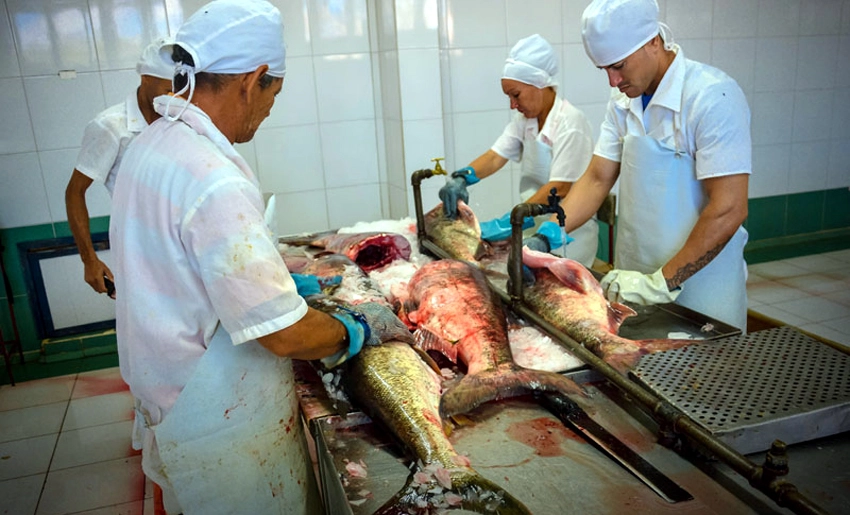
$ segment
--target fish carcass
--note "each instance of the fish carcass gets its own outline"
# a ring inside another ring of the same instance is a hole
[[[674,349],[692,344],[695,340],[675,340],[665,339],[643,340],[630,340],[617,335],[620,326],[625,318],[636,315],[636,311],[625,305],[617,302],[609,303],[605,297],[599,283],[585,267],[576,261],[530,250],[526,246],[523,250],[523,264],[531,269],[535,278],[534,284],[523,289],[524,300],[538,315],[623,373],[634,366],[642,354]]]
[[[440,413],[444,417],[466,412],[485,402],[537,391],[561,392],[581,405],[585,404],[583,391],[571,380],[558,374],[522,368],[513,361],[509,345],[506,315],[499,299],[490,288],[482,271],[462,261],[440,260],[425,265],[416,272],[409,284],[409,296],[401,316],[412,327],[416,327],[417,343],[425,350],[437,350],[455,362],[459,360],[466,365],[467,373],[460,381],[443,393],[440,404]]]
[[[346,255],[366,272],[383,267],[397,259],[407,260],[411,254],[411,245],[407,238],[400,234],[385,232],[347,233],[328,232],[312,236],[297,236],[280,238],[280,241],[286,245],[293,246],[308,246],[321,248],[323,251]]]
[[[367,302],[376,302],[384,305],[391,306],[379,284],[375,283],[355,262],[345,255],[341,254],[323,254],[302,268],[301,273],[314,275],[321,278],[328,278],[336,276],[341,277],[341,282],[332,292],[333,296],[350,304],[355,305]]]
[[[462,261],[473,262],[478,260],[489,252],[487,243],[481,240],[481,233],[479,223],[472,209],[464,201],[459,201],[457,208],[458,216],[454,220],[446,217],[441,203],[424,215],[426,234],[441,248],[454,258]]]

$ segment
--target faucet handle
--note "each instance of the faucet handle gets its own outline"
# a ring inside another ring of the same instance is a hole
[[[431,161],[436,163],[433,171],[434,175],[446,175],[446,172],[441,165],[440,162],[441,161],[445,159],[444,157],[438,157],[440,158],[435,158],[431,159]]]

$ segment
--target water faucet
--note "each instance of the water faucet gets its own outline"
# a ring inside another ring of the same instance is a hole
[[[522,302],[522,267],[523,225],[525,217],[530,216],[534,217],[546,214],[555,214],[561,227],[565,226],[565,213],[560,204],[561,198],[557,193],[557,188],[552,188],[547,199],[548,204],[536,204],[522,203],[517,205],[512,209],[510,217],[511,227],[510,250],[508,261],[508,292],[513,302]]]

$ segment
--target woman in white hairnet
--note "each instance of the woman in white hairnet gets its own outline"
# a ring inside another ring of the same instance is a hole
[[[161,116],[153,110],[153,98],[168,93],[171,89],[174,70],[173,62],[169,59],[162,59],[158,52],[161,47],[168,42],[168,38],[158,38],[144,49],[137,63],[136,70],[140,77],[140,85],[122,103],[114,105],[101,112],[87,124],[75,167],[65,191],[66,211],[70,228],[84,266],[84,279],[98,293],[115,294],[106,285],[106,280],[115,281],[110,268],[98,258],[91,239],[88,209],[86,203],[86,192],[95,180],[103,183],[110,195],[113,191],[116,174],[125,150],[138,133]]]
[[[567,230],[592,216],[619,177],[619,214],[614,269],[603,278],[602,285],[610,301],[626,301],[644,305],[674,302],[746,331],[746,266],[742,255],[748,236],[742,225],[747,215],[748,180],[751,169],[750,115],[745,96],[735,81],[720,70],[686,58],[680,47],[674,44],[669,28],[659,21],[656,0],[594,0],[582,14],[582,36],[587,54],[596,66],[607,73],[613,91],[593,156],[587,170],[562,203],[567,217]]]
[[[408,331],[388,307],[362,304],[355,309],[321,298],[317,281],[296,283],[286,268],[264,219],[264,206],[257,179],[233,145],[251,140],[281,91],[286,69],[281,13],[266,0],[215,0],[194,13],[179,29],[173,46],[163,48],[176,64],[175,95],[154,98],[155,109],[162,117],[142,132],[127,149],[115,185],[110,235],[116,270],[116,317],[120,371],[139,403],[139,413],[146,422],[142,460],[143,472],[160,487],[168,514],[313,514],[322,511],[300,419],[291,359],[320,359],[330,368],[355,355],[367,343],[384,340],[384,331]]]
[[[513,46],[504,66],[501,82],[502,90],[510,98],[510,105],[517,113],[491,148],[464,168],[455,171],[439,193],[447,217],[455,218],[458,199],[469,201],[466,187],[497,172],[510,160],[521,162],[520,196],[525,202],[546,204],[552,187],[563,198],[585,169],[592,155],[592,130],[586,117],[581,111],[557,95],[558,82],[554,78],[558,71],[557,59],[551,46],[542,36],[536,34],[522,39]],[[592,265],[596,253],[598,228],[592,218],[566,235],[557,224],[545,222],[538,228],[536,234],[524,241],[533,249],[548,252],[563,246],[569,240],[566,255],[588,266]],[[511,231],[508,211],[504,216],[481,223],[482,238],[488,240],[508,239]],[[530,228],[534,222],[529,218],[524,228]]]

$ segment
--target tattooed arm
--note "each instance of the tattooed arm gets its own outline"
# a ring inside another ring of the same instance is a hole
[[[673,258],[663,267],[662,271],[670,290],[674,289],[705,266],[720,253],[737,229],[747,217],[748,183],[749,174],[738,174],[702,180],[702,184],[707,194],[708,202],[700,215],[685,244]]]

